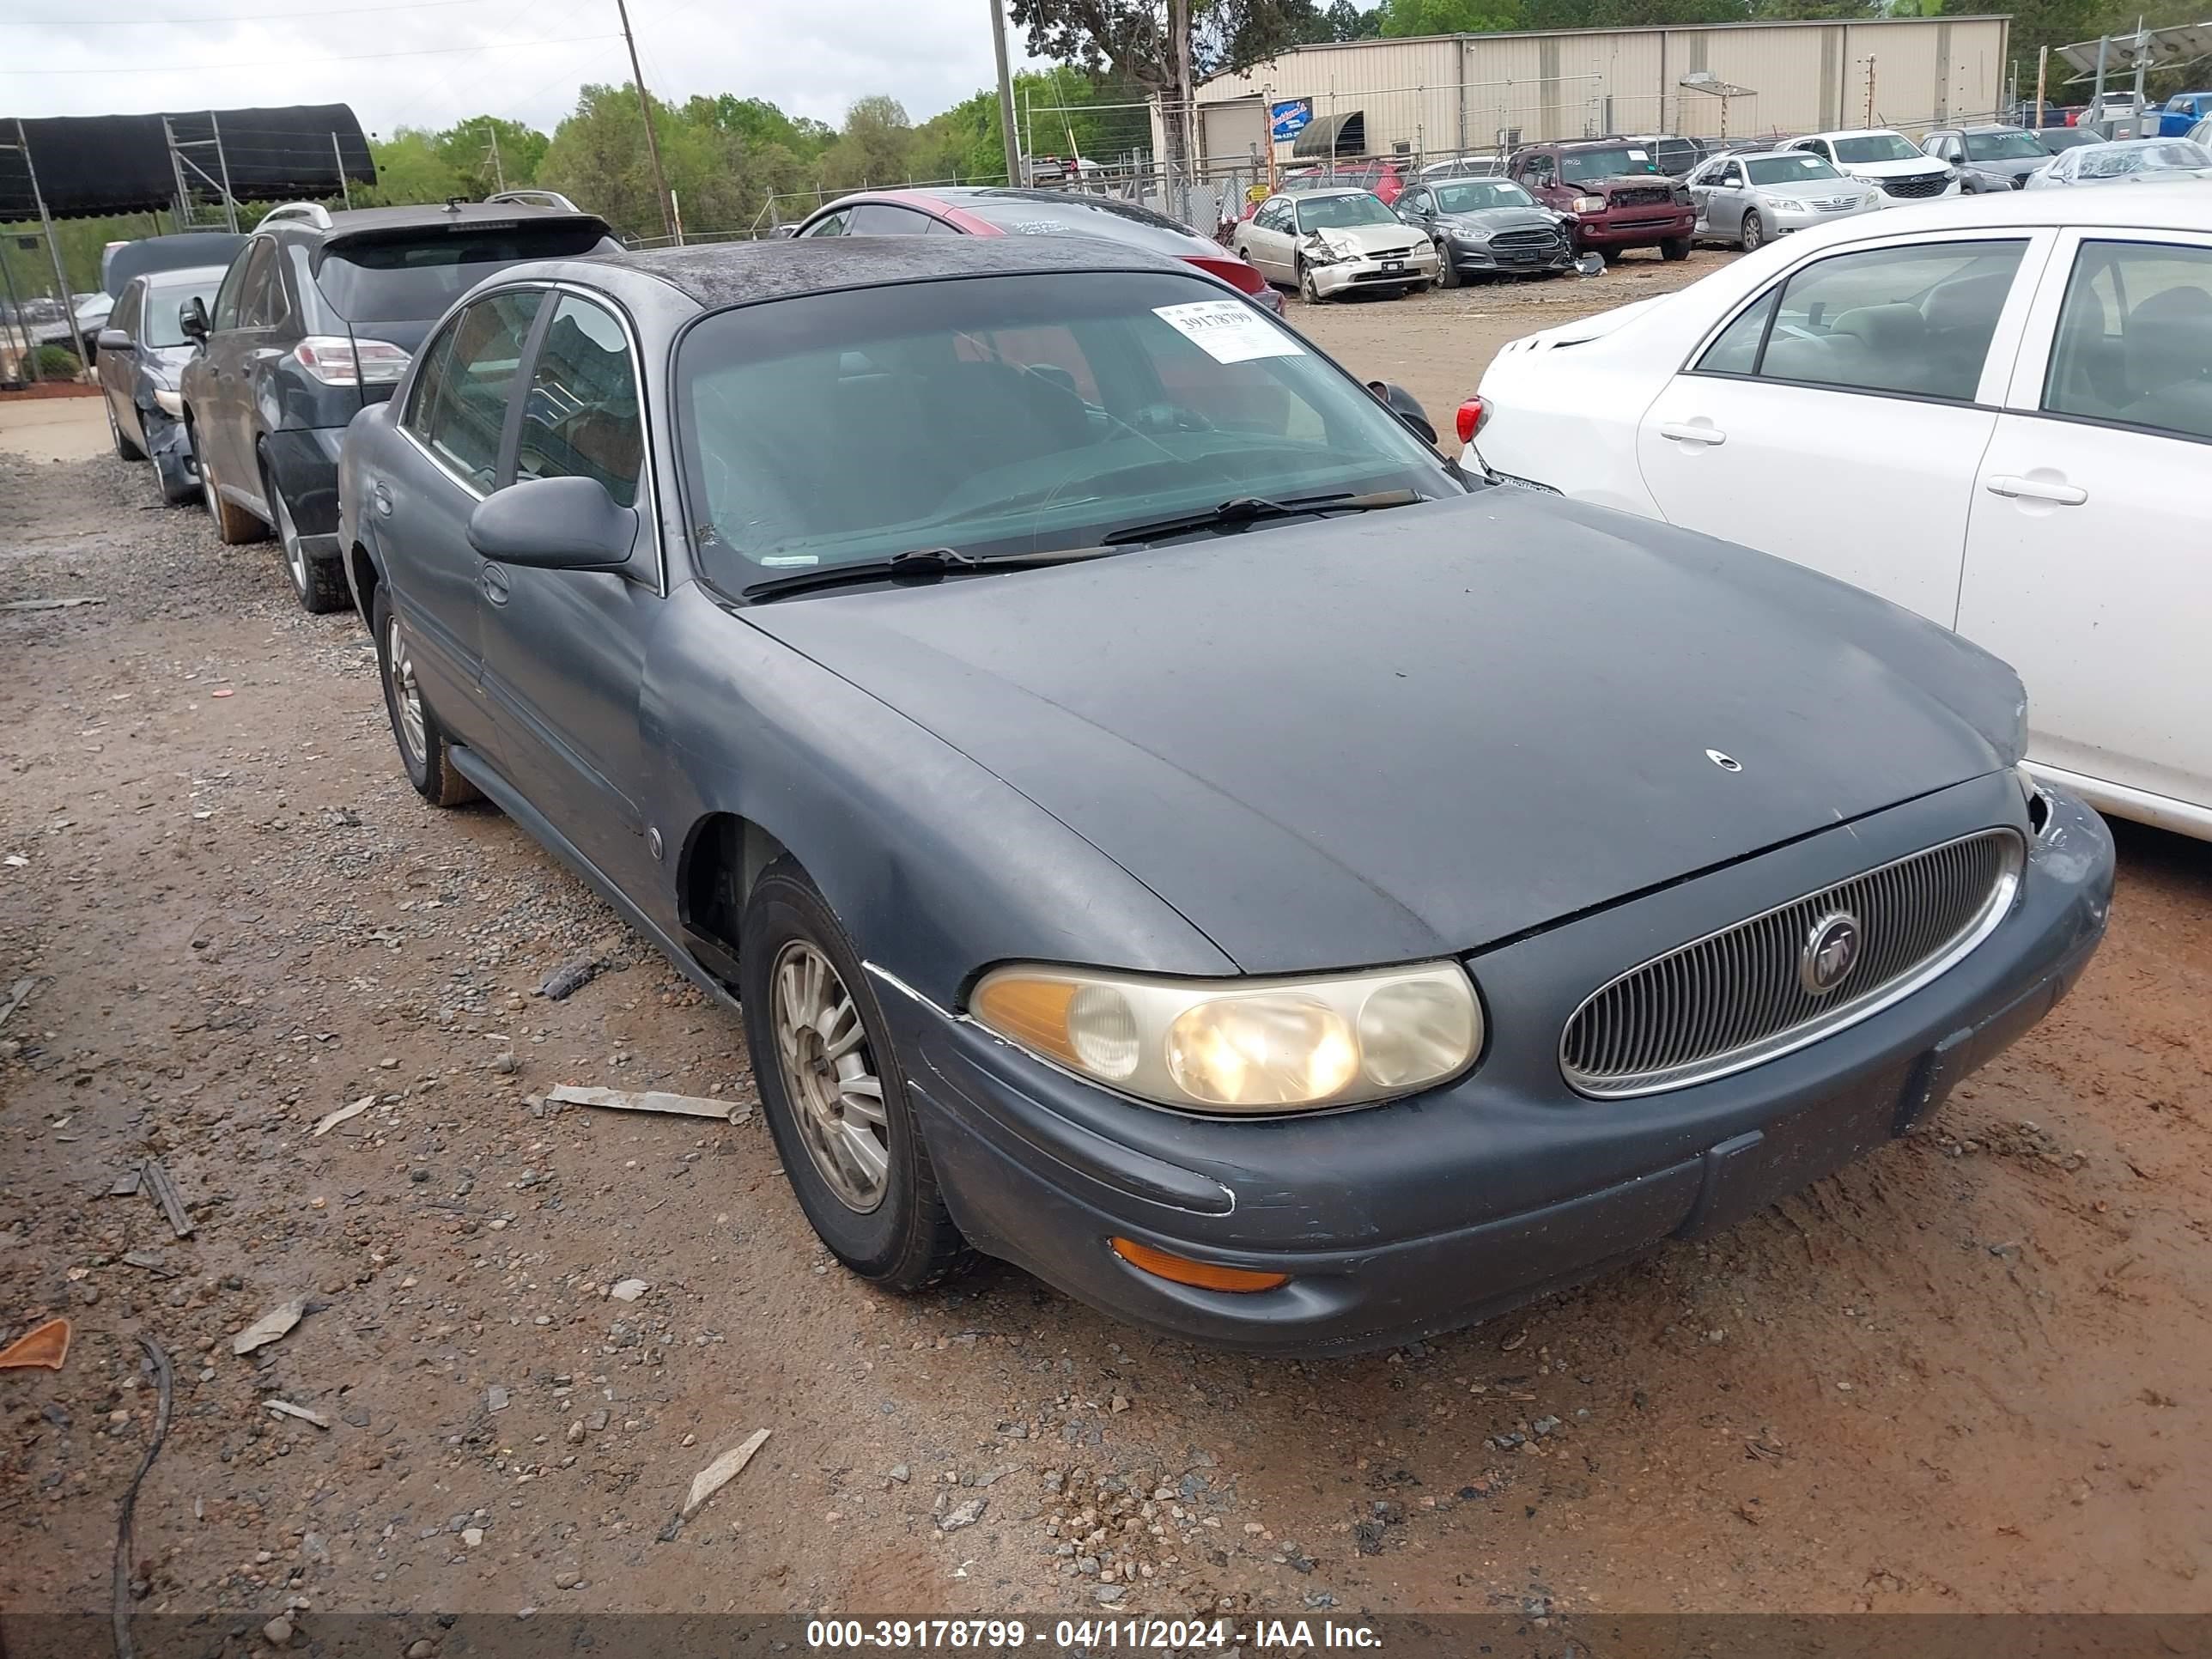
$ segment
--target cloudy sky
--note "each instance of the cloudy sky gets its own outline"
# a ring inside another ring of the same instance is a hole
[[[571,106],[580,83],[629,79],[613,0],[345,0],[323,9],[287,0],[0,0],[0,118],[328,102],[350,103],[367,130],[386,136],[398,125],[442,126],[460,117],[490,112],[550,130]],[[658,98],[736,91],[835,124],[854,98],[888,92],[919,121],[992,82],[988,0],[629,0],[648,86]],[[158,21],[164,15],[191,21],[185,27]]]

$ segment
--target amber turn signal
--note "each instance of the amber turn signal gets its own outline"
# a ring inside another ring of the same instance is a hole
[[[1291,1275],[1229,1267],[1185,1259],[1124,1237],[1112,1237],[1108,1243],[1116,1255],[1140,1270],[1167,1279],[1200,1288],[1233,1292],[1256,1292],[1275,1289],[1289,1282]]]

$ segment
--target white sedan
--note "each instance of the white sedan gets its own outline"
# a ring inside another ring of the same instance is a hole
[[[2030,692],[2032,765],[2108,811],[2212,839],[2212,192],[2200,184],[2115,191],[2006,192],[1846,220],[1776,242],[1687,289],[1514,341],[1498,354],[1461,422],[1493,468],[1571,495],[1759,548],[1876,592],[1958,631],[2014,664]]]

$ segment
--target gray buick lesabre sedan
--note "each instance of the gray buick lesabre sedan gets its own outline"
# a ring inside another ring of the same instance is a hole
[[[913,1290],[988,1252],[1132,1322],[1205,1341],[1261,1350],[1350,1351],[1454,1328],[1676,1237],[1721,1228],[1927,1119],[1957,1082],[2044,1016],[2084,967],[2106,925],[2112,847],[2094,812],[2020,773],[2025,697],[2002,662],[1883,601],[1761,554],[1494,480],[1439,456],[1403,397],[1382,401],[1296,334],[1199,270],[1075,239],[908,239],[748,245],[520,265],[465,295],[343,447],[342,540],[407,775],[437,805],[486,795],[588,878],[693,980],[744,1017],[764,1107],[801,1206],[837,1256],[869,1281]]]

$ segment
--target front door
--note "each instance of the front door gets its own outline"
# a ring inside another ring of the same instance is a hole
[[[1972,492],[1959,631],[2014,664],[2029,690],[2032,759],[2108,786],[2106,799],[2131,815],[2179,824],[2160,801],[2186,803],[2200,834],[2212,809],[2212,696],[2206,694],[2207,640],[2212,640],[2212,234],[2124,232],[2067,233],[2037,301],[2021,364]]]
[[[481,687],[487,564],[467,541],[468,516],[493,486],[522,352],[546,290],[525,287],[495,291],[456,313],[428,344],[396,420],[403,441],[386,447],[389,462],[362,482],[369,497],[362,513],[384,554],[393,610],[406,633],[425,696],[443,726],[499,765],[503,737]]]
[[[1711,165],[1691,186],[1691,193],[1698,209],[1701,232],[1734,240],[1741,235],[1747,195],[1746,174],[1742,164],[1731,161]]]
[[[265,283],[275,262],[275,244],[270,237],[255,237],[239,252],[220,288],[204,347],[210,407],[195,410],[195,442],[204,465],[226,488],[240,489],[252,468],[252,443],[244,432],[250,421],[250,395],[246,384],[247,361],[258,334],[245,301],[248,290]],[[258,496],[257,479],[246,493]]]
[[[131,346],[100,351],[95,360],[95,372],[112,417],[123,437],[143,445],[143,434],[132,390],[136,376],[139,321],[146,290],[146,283],[141,279],[131,282],[114,305],[106,328],[124,333],[132,340]]]
[[[1288,283],[1296,281],[1292,204],[1289,197],[1278,195],[1262,204],[1243,231],[1244,258],[1257,267],[1272,283]]]
[[[484,685],[495,709],[510,779],[597,867],[632,893],[652,887],[640,798],[639,708],[646,641],[663,611],[653,495],[645,474],[646,428],[637,364],[623,324],[605,302],[573,292],[562,292],[541,333],[524,392],[513,471],[514,482],[574,475],[596,479],[619,505],[638,508],[642,550],[627,572],[555,570],[494,565],[485,617]]]
[[[1668,520],[1782,556],[1869,590],[1948,626],[1954,622],[1973,477],[1996,420],[1993,404],[2008,375],[2027,294],[2014,280],[2034,238],[1946,236],[1809,259],[1739,313],[1660,394],[1639,423],[1637,458],[1646,483]]]

